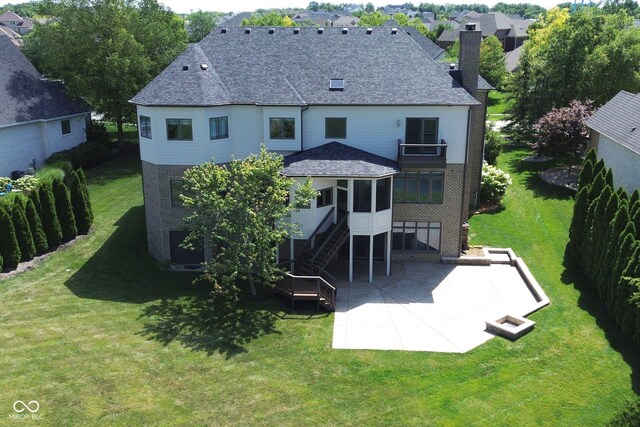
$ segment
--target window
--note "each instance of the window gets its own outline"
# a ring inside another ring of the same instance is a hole
[[[139,122],[140,136],[143,137],[150,139],[152,138],[150,117],[140,115],[139,118]]]
[[[376,180],[376,213],[390,208],[391,184],[391,178],[387,178],[383,179]]]
[[[192,125],[192,119],[166,119],[167,127],[167,139],[171,141],[176,140],[183,140],[189,141],[193,140]]]
[[[354,193],[353,208],[354,212],[371,212],[372,198],[372,184],[371,180],[354,180]]]
[[[67,135],[71,133],[71,121],[69,120],[62,120],[61,123],[61,127],[62,135]]]
[[[421,145],[426,144],[437,144],[438,138],[438,118],[406,118],[406,125],[405,144],[417,144]],[[437,147],[406,147],[405,152],[407,154],[437,154]]]
[[[330,83],[329,90],[332,91],[343,91],[345,87],[344,83],[344,79],[340,78],[332,78],[334,79],[330,79]]]
[[[331,118],[327,117],[325,120],[325,138],[328,139],[334,138],[337,139],[346,139],[346,126],[347,122],[346,118]]]
[[[184,184],[183,180],[171,180],[170,185],[171,205],[175,207],[182,207],[183,203],[180,197],[180,195],[185,193],[183,188]]]
[[[394,178],[394,203],[443,203],[443,186],[444,172],[405,172],[398,175]]]
[[[319,190],[319,194],[317,198],[317,207],[319,208],[321,207],[333,205],[333,188],[327,188]]]
[[[441,223],[437,222],[393,222],[393,228],[392,249],[398,251],[408,251],[434,253],[440,253]]]
[[[270,139],[295,139],[295,119],[291,118],[270,118]]]
[[[217,139],[228,138],[228,117],[219,117],[217,118],[210,118],[209,122],[210,126],[210,139],[212,140]]]

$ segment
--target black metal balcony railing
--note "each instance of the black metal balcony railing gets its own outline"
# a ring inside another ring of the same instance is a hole
[[[401,168],[441,167],[446,167],[446,158],[447,144],[403,144],[401,140],[398,140],[398,163]]]

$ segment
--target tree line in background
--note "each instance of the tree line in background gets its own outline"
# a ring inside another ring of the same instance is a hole
[[[514,101],[510,113],[524,135],[531,135],[534,123],[552,109],[566,107],[574,99],[581,101],[592,100],[596,107],[605,103],[621,90],[640,92],[640,27],[634,26],[633,18],[624,11],[608,14],[597,8],[585,8],[571,13],[566,9],[554,8],[529,28],[529,37],[524,45],[520,60],[519,68],[512,77],[509,87]]]
[[[614,190],[612,170],[606,168],[603,160],[597,161],[595,152],[591,150],[586,157],[579,181],[579,185],[570,228],[570,238],[567,248],[567,255],[582,271],[611,316],[621,328],[625,335],[633,339],[636,344],[640,346],[640,194],[636,189],[630,197],[623,189]]]
[[[20,262],[28,261],[38,254],[42,254],[56,249],[60,244],[72,240],[79,234],[87,234],[93,222],[93,215],[85,175],[82,169],[76,169],[63,179],[61,170],[59,175],[40,182],[28,192],[28,197],[22,194],[2,196],[4,200],[0,200],[0,272],[4,269],[15,269]]]

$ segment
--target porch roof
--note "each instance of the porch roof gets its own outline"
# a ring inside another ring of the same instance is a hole
[[[284,175],[291,176],[359,177],[376,177],[394,174],[399,171],[397,162],[335,141],[330,143],[286,156],[284,160],[285,166],[282,171]]]

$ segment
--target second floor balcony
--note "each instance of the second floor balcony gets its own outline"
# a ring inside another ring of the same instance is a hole
[[[447,145],[443,139],[440,144],[403,144],[402,140],[398,140],[398,155],[397,159],[401,169],[408,168],[442,168],[446,167],[446,157]]]

